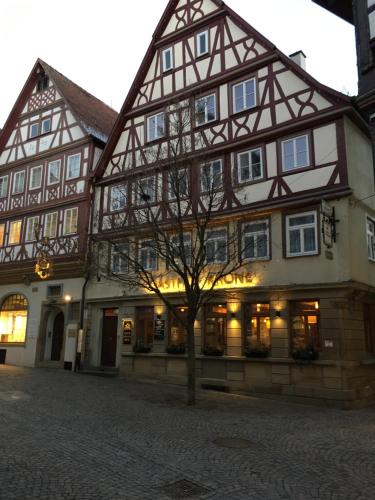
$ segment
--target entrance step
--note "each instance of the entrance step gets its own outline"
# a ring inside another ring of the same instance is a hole
[[[47,368],[62,369],[63,367],[63,363],[60,361],[50,361],[44,360],[46,361],[42,361],[38,362],[37,366],[40,368]]]
[[[119,374],[119,368],[113,367],[88,367],[79,371],[78,373],[86,375],[92,375],[104,377],[117,377]]]

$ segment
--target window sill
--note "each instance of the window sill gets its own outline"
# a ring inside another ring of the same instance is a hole
[[[315,166],[311,165],[307,165],[309,166],[297,167],[296,167],[292,169],[284,171],[282,168],[280,172],[279,173],[280,175],[285,176],[292,175],[296,173],[304,172],[309,170],[313,170]]]
[[[230,114],[230,116],[234,119],[241,118],[250,113],[259,111],[260,109],[259,103],[249,108],[244,109],[240,111],[236,111],[232,110]]]
[[[285,258],[290,259],[297,258],[310,257],[319,256],[320,254],[321,253],[317,251],[313,253],[295,254],[289,255],[288,253],[285,257]]]
[[[217,125],[219,122],[219,118],[215,118],[214,120],[208,122],[200,123],[202,124],[195,123],[194,130],[199,130],[213,126]]]
[[[262,178],[251,180],[243,181],[239,181],[239,180],[234,182],[234,188],[241,188],[246,186],[255,184],[267,181],[268,180],[266,177],[262,177]]]
[[[26,342],[0,342],[0,347],[26,347]]]

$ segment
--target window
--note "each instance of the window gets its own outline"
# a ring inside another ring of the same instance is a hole
[[[112,273],[117,274],[126,274],[128,271],[128,260],[126,256],[128,252],[128,244],[114,244],[111,248],[111,269]]]
[[[242,253],[243,259],[250,260],[265,259],[269,259],[269,224],[267,220],[261,220],[247,223],[242,226]]]
[[[163,137],[165,134],[165,122],[164,113],[162,112],[155,115],[151,116],[147,118],[147,141],[153,141]]]
[[[47,298],[58,298],[62,297],[63,288],[62,285],[50,285],[48,286],[47,287]]]
[[[216,94],[211,94],[211,95],[196,99],[195,105],[196,119],[196,125],[202,125],[216,120]]]
[[[0,224],[0,247],[4,246],[5,230],[5,224]]]
[[[64,234],[73,234],[77,233],[78,213],[78,209],[76,206],[75,208],[67,209],[65,210],[64,219]]]
[[[28,301],[23,295],[15,294],[7,297],[3,302],[0,311],[0,343],[24,343],[26,338],[26,333],[28,310]]]
[[[170,70],[174,68],[173,67],[174,64],[173,59],[173,50],[171,46],[170,48],[163,50],[162,55],[163,72],[171,71]]]
[[[206,164],[201,167],[201,188],[202,192],[209,192],[215,189],[220,189],[222,186],[222,164],[221,160],[217,160]]]
[[[40,75],[38,79],[37,87],[37,91],[40,92],[47,89],[49,85],[49,77],[46,75]]]
[[[300,301],[290,303],[291,315],[291,328],[292,350],[292,355],[294,355],[300,351],[312,351],[316,352],[321,350],[319,331],[319,301]]]
[[[183,245],[180,244],[180,235],[173,235],[170,240],[173,251],[173,255],[174,259],[179,260],[184,260],[187,265],[191,265],[191,256],[192,250],[191,237],[191,233],[184,233],[182,236],[183,241]]]
[[[375,221],[367,217],[366,221],[367,233],[367,240],[368,256],[369,260],[375,261]]]
[[[168,174],[169,190],[169,199],[179,199],[184,198],[189,196],[189,190],[188,169],[180,169],[172,171]]]
[[[186,330],[183,325],[187,323],[188,308],[185,306],[179,306],[174,309],[181,321],[178,321],[175,315],[171,310],[169,313],[169,346],[186,346]]]
[[[29,189],[36,189],[41,187],[42,171],[42,166],[39,166],[31,168],[30,177]]]
[[[313,255],[318,253],[317,228],[317,219],[316,212],[308,212],[296,215],[291,215],[286,217],[287,238],[287,256],[294,256]]]
[[[34,138],[38,136],[39,134],[39,122],[35,122],[37,123],[33,123],[30,125],[29,134],[29,138]]]
[[[210,355],[221,355],[225,353],[226,346],[227,326],[227,304],[207,304],[205,308],[205,317],[204,340],[203,354]]]
[[[220,229],[218,230],[212,230],[207,232],[205,247],[206,253],[206,261],[209,263],[222,263],[227,261],[227,231],[224,229]]]
[[[47,184],[50,185],[58,183],[60,180],[60,168],[61,162],[60,160],[56,160],[51,162],[48,164],[48,175]]]
[[[136,307],[135,314],[135,325],[137,345],[139,348],[138,352],[142,352],[142,347],[143,348],[151,348],[153,343],[154,337],[154,307],[146,306],[142,307]],[[149,350],[145,350],[144,352],[149,352]]]
[[[233,108],[234,114],[251,108],[256,105],[256,84],[255,77],[246,81],[233,85]]]
[[[45,134],[50,132],[51,130],[51,118],[47,118],[47,119],[42,120],[41,131],[42,134]]]
[[[82,154],[74,154],[76,155],[68,156],[67,165],[67,180],[79,177],[80,173],[81,155]]]
[[[208,53],[209,51],[209,38],[208,31],[204,31],[199,33],[196,35],[196,57],[199,57]]]
[[[238,174],[238,181],[241,183],[256,180],[263,178],[262,152],[260,148],[259,148],[237,154]]]
[[[125,185],[116,185],[118,186],[113,186],[111,187],[110,196],[110,207],[111,211],[118,211],[124,209],[126,205],[127,199],[127,189]]]
[[[255,304],[245,304],[245,309],[244,313],[245,319],[245,352],[247,351],[263,349],[270,349],[271,345],[270,324],[270,305],[267,303],[257,303]]]
[[[38,226],[39,222],[39,218],[38,216],[36,217],[31,217],[27,219],[26,233],[26,237],[25,239],[27,242],[36,240],[36,230]]]
[[[139,262],[142,268],[146,270],[157,270],[157,256],[154,244],[152,240],[147,240],[139,243]]]
[[[3,176],[1,177],[0,178],[0,198],[5,197],[7,196],[8,184],[8,176]]]
[[[306,135],[304,136],[298,137],[290,140],[282,141],[282,170],[285,172],[292,170],[309,166],[309,158],[308,139]]]
[[[19,172],[15,173],[13,181],[13,194],[18,194],[23,192],[24,190],[25,176],[25,171],[21,171],[23,172]]]
[[[139,180],[137,188],[138,189],[137,196],[138,204],[153,203],[156,198],[156,181],[155,177],[150,177]]]
[[[50,213],[45,216],[44,231],[44,236],[49,238],[53,238],[56,237],[57,227],[57,222],[58,216],[57,212],[52,212],[54,213]]]
[[[9,242],[10,245],[15,245],[20,243],[21,237],[22,222],[23,221],[19,220],[17,221],[13,221],[10,223]]]

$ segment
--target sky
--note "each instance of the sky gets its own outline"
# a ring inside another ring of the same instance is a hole
[[[0,128],[2,127],[30,72],[38,57],[103,101],[119,111],[123,103],[168,0],[52,0],[0,0],[0,41],[2,65],[0,76]],[[354,28],[349,24],[321,8],[309,0],[225,0],[227,4],[287,55],[302,49],[307,57],[307,71],[319,81],[341,92],[352,95],[357,94],[357,79]]]

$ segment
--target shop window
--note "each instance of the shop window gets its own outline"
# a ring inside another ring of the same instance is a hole
[[[169,342],[168,342],[170,346],[185,346],[187,337],[186,330],[183,325],[176,317],[174,313],[170,310],[169,317]],[[176,308],[176,313],[186,325],[188,312],[188,308],[184,306],[180,306]]]
[[[203,353],[207,355],[224,355],[226,347],[227,321],[227,308],[226,304],[207,304],[205,311],[205,319],[204,340]]]
[[[150,348],[153,344],[154,332],[154,307],[136,307],[136,345],[138,348],[138,352],[142,352],[142,347],[146,348]]]
[[[245,351],[260,349],[269,350],[271,346],[270,325],[270,305],[267,303],[258,303],[254,304],[246,304],[245,307]]]
[[[375,354],[375,304],[364,304],[364,327],[365,331],[366,351],[371,354]]]
[[[316,353],[321,350],[319,327],[319,301],[300,301],[291,303],[291,327],[292,355],[297,355],[304,352],[311,352]]]
[[[3,302],[0,311],[0,343],[24,343],[26,338],[26,331],[28,311],[28,301],[22,294],[15,294],[7,297]]]

